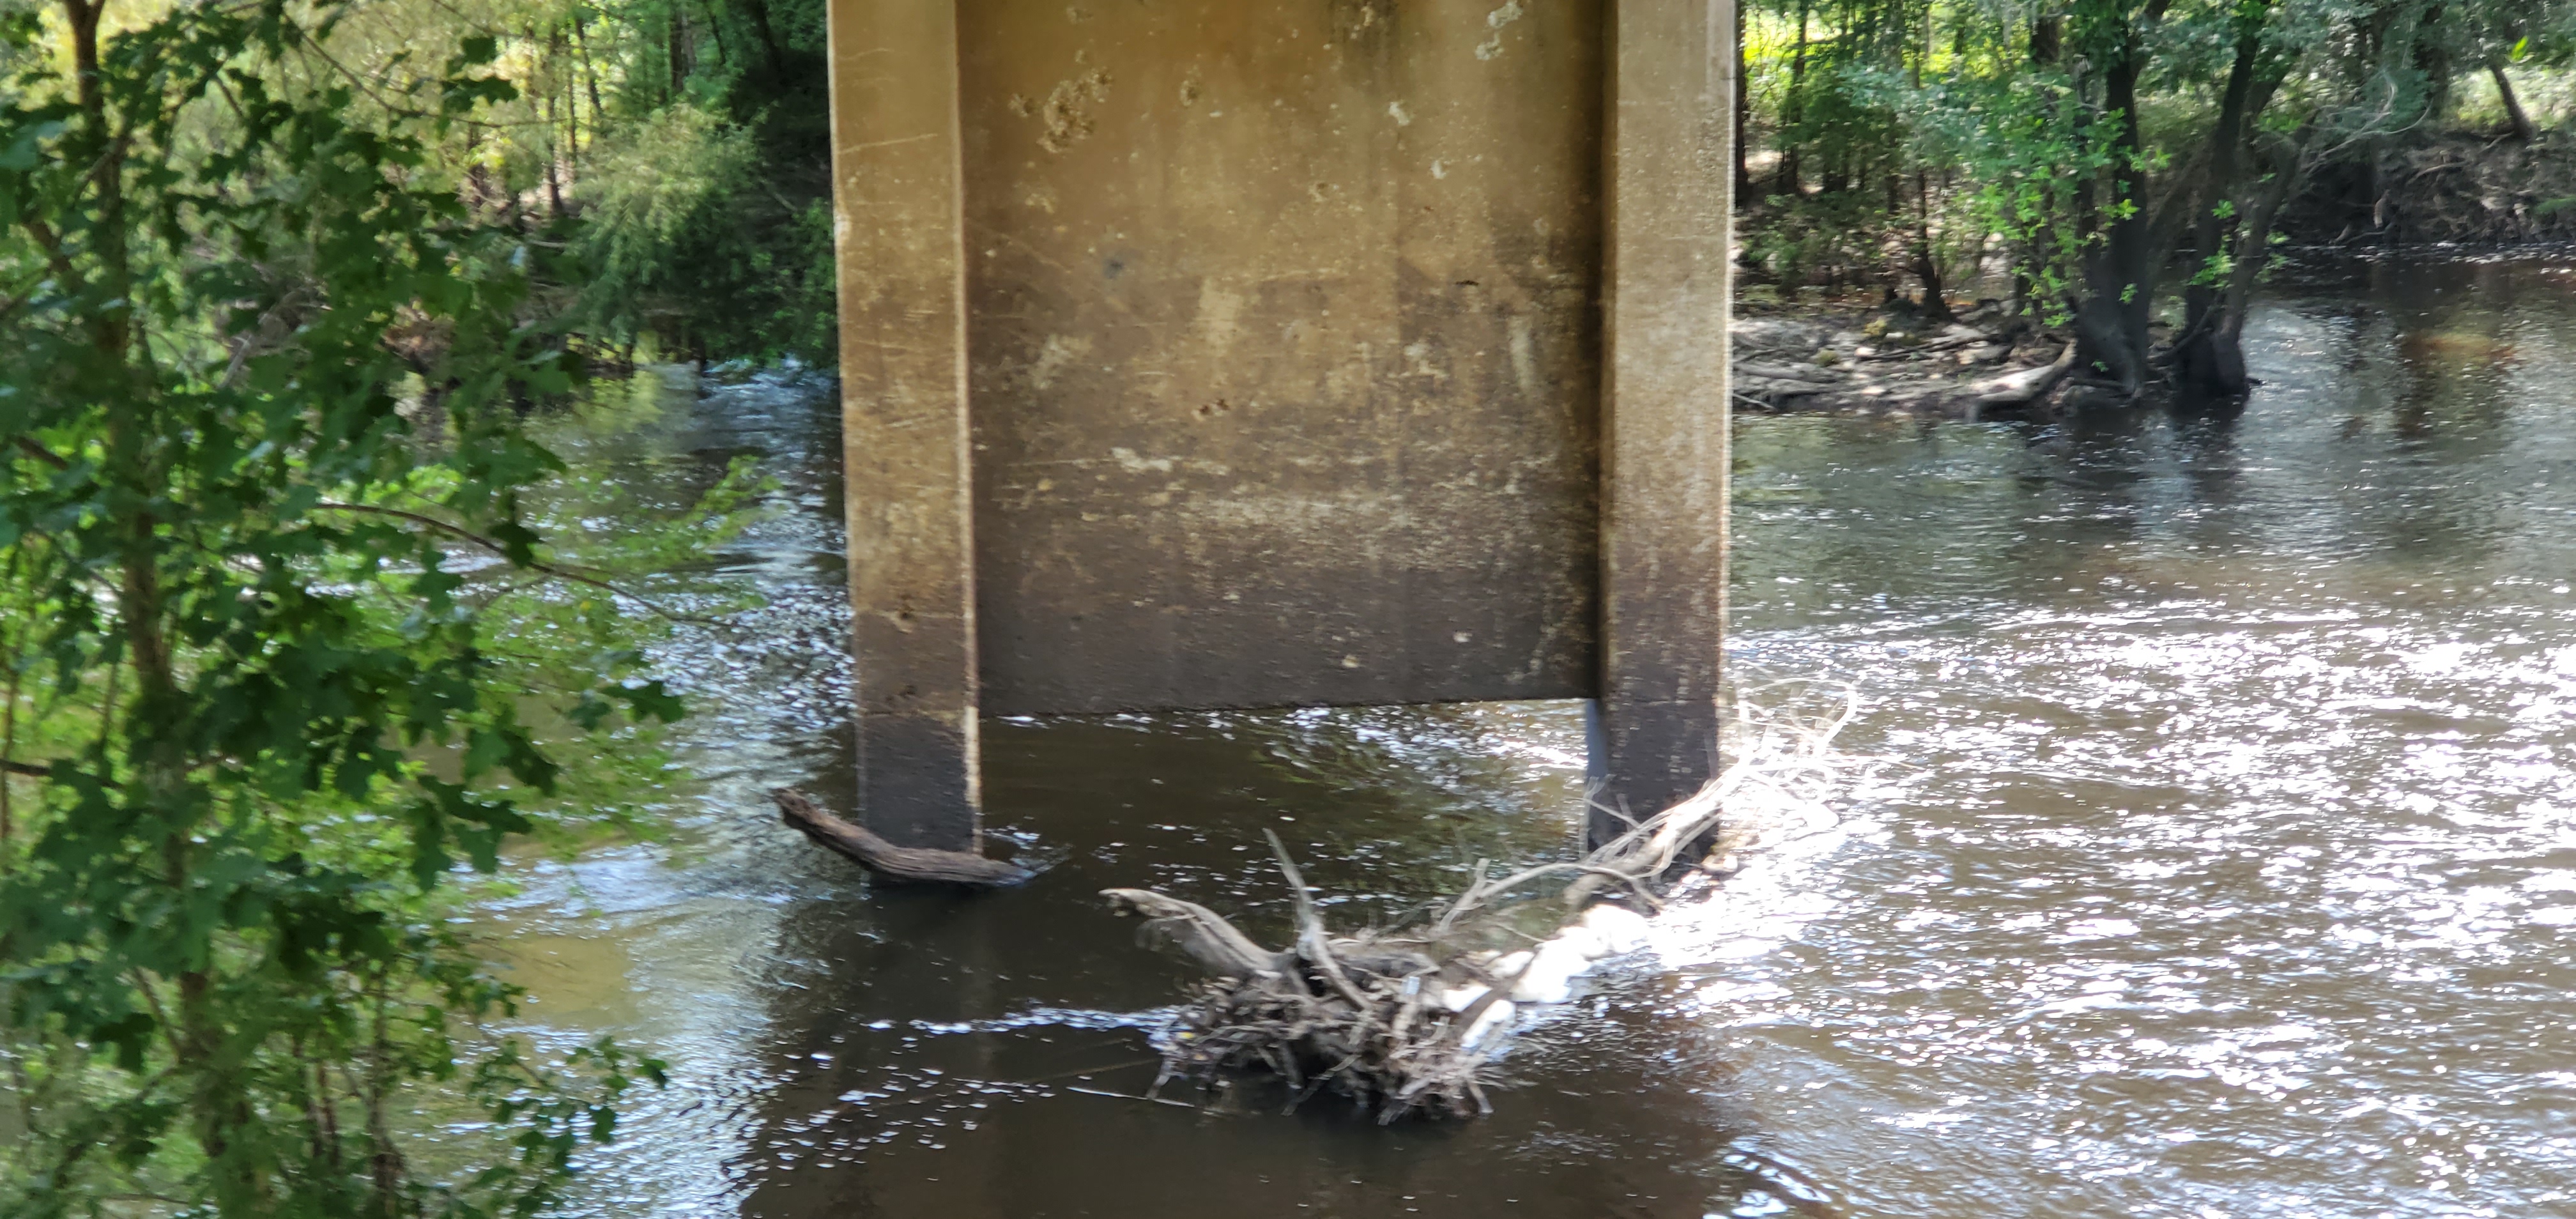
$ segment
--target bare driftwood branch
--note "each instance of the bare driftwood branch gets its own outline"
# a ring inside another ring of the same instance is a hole
[[[1251,978],[1263,973],[1284,974],[1295,966],[1292,955],[1262,948],[1225,919],[1201,905],[1148,890],[1114,888],[1101,891],[1119,914],[1133,914],[1148,920],[1147,929],[1215,977]]]
[[[914,883],[937,883],[982,888],[1019,884],[1034,874],[1019,865],[970,853],[897,846],[862,827],[840,819],[792,788],[779,788],[771,793],[785,823],[803,832],[816,843],[856,861],[873,874],[887,880]]]

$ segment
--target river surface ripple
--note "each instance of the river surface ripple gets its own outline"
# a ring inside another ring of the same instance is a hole
[[[1843,744],[1888,763],[1816,833],[1526,1036],[1490,1120],[1380,1131],[1315,1102],[1289,1117],[1253,1088],[1173,1107],[1126,1099],[1151,1079],[1145,1035],[1186,978],[1098,909],[1097,888],[1149,884],[1233,910],[1276,939],[1286,906],[1257,849],[1261,827],[1281,829],[1349,922],[1383,917],[1454,884],[1475,856],[1563,850],[1580,773],[1578,716],[1548,705],[994,723],[987,786],[997,843],[1053,864],[1028,888],[972,902],[877,892],[775,825],[759,793],[778,781],[847,790],[835,434],[817,390],[772,380],[716,388],[661,428],[590,455],[683,493],[731,454],[760,453],[785,484],[780,512],[727,559],[772,600],[743,630],[683,636],[665,654],[701,700],[674,841],[531,865],[490,923],[539,999],[529,1031],[561,1042],[610,1030],[676,1059],[675,1087],[641,1103],[593,1178],[596,1215],[1667,1216],[1843,1213],[1852,1216],[2557,1216],[2576,1212],[2576,591],[2576,275],[2559,259],[2371,265],[2281,290],[2248,334],[2259,393],[2234,421],[2094,410],[2046,425],[1807,417],[1739,419],[1734,640],[1738,679],[1824,675],[1858,684],[1871,707]]]

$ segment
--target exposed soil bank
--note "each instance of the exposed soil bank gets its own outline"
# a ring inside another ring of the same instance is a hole
[[[2561,132],[2543,131],[2527,144],[2512,137],[2453,132],[2433,135],[2370,158],[2324,167],[2282,218],[2280,229],[2296,243],[2318,245],[2397,244],[2503,244],[2576,239],[2576,140]]]

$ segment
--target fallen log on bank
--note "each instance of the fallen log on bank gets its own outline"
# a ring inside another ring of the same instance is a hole
[[[1975,404],[1982,406],[2016,406],[2028,404],[2042,397],[2072,370],[2076,356],[2076,343],[2069,341],[2056,360],[2050,364],[1992,378],[1976,385],[1973,390]]]
[[[1735,376],[1776,380],[1788,380],[1828,384],[1839,383],[1848,379],[1844,373],[1819,366],[1805,366],[1742,361],[1737,363],[1733,371]]]
[[[899,847],[868,830],[837,817],[794,788],[778,788],[771,793],[785,823],[797,829],[818,844],[851,859],[884,880],[908,883],[933,883],[982,888],[1019,884],[1035,874],[1018,865],[965,852]]]

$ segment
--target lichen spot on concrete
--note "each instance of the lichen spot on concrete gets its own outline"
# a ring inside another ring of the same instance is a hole
[[[1037,359],[1032,363],[1028,375],[1031,387],[1042,391],[1051,388],[1056,377],[1069,365],[1090,351],[1093,344],[1088,337],[1078,336],[1050,335],[1043,342]]]
[[[1521,0],[1508,0],[1505,4],[1489,13],[1485,21],[1493,33],[1473,49],[1478,60],[1490,61],[1500,54],[1503,47],[1501,30],[1526,14]]]
[[[1536,395],[1541,389],[1538,366],[1534,330],[1531,319],[1524,315],[1514,315],[1508,323],[1511,362],[1517,387],[1524,395]]]
[[[1174,469],[1174,460],[1168,457],[1144,458],[1133,450],[1123,447],[1112,447],[1111,455],[1121,469],[1129,473],[1159,472],[1168,473]]]
[[[1201,282],[1193,325],[1202,341],[1219,353],[1230,352],[1241,336],[1241,315],[1248,300],[1242,293],[1233,291],[1214,281]]]
[[[1084,104],[1107,101],[1111,77],[1105,68],[1095,68],[1081,76],[1058,82],[1040,109],[1044,127],[1038,142],[1046,151],[1061,153],[1091,134],[1095,126]],[[1015,97],[1012,107],[1016,113],[1025,100]]]
[[[1399,127],[1409,126],[1412,120],[1412,116],[1400,100],[1389,104],[1387,112]]]

